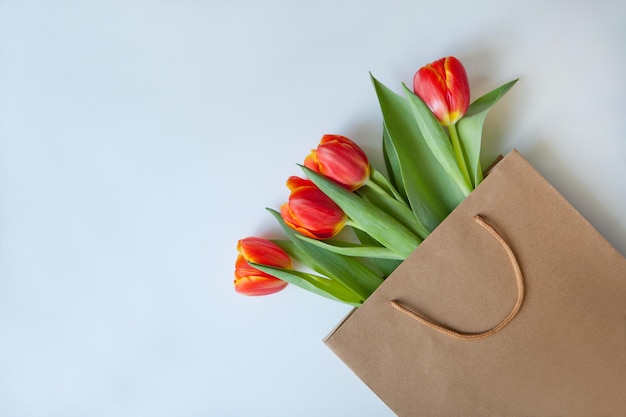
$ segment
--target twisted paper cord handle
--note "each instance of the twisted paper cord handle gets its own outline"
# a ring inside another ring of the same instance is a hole
[[[518,313],[523,303],[525,290],[523,277],[517,260],[513,252],[507,243],[498,232],[479,215],[475,215],[474,220],[489,232],[493,236],[495,237],[505,250],[510,260],[514,270],[518,294],[516,303],[511,311],[500,324],[489,330],[478,333],[462,333],[435,323],[408,309],[395,300],[389,301],[393,307],[419,322],[431,328],[455,338],[466,340],[479,340],[494,335],[504,328]]]

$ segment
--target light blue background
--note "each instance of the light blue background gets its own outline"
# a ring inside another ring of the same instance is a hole
[[[203,1],[181,0],[36,1],[0,0],[0,415],[5,417],[164,416],[389,416],[394,415],[320,341],[350,309],[292,288],[270,297],[250,298],[235,294],[232,287],[236,240],[249,235],[276,237],[277,227],[264,207],[276,208],[288,197],[284,182],[324,133],[341,133],[360,143],[380,168],[380,116],[368,72],[399,91],[421,65],[447,55],[456,55],[467,65],[474,98],[513,78],[521,80],[490,114],[485,133],[485,161],[517,147],[622,254],[626,254],[626,150],[625,127],[626,7],[624,1],[355,1]]]

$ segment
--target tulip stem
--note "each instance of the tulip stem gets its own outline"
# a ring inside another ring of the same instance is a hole
[[[371,167],[369,180],[365,184],[369,184],[373,183],[387,192],[387,193],[392,195],[395,199],[404,203],[409,206],[408,202],[405,197],[400,194],[400,193],[393,185],[388,179],[388,178],[373,167]]]
[[[456,124],[450,124],[448,128],[456,159],[460,169],[462,173],[467,187],[470,191],[474,188],[472,185],[467,167],[464,156],[459,139],[456,127]]]
[[[395,200],[402,204],[408,208],[409,206],[399,194],[390,189],[391,193],[382,186],[375,181],[370,178],[364,185],[365,187],[369,187],[376,192],[382,195],[385,195]]]

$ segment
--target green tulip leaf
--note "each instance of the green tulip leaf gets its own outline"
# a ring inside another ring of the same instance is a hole
[[[385,126],[385,134],[383,138],[383,144],[390,144],[385,147],[399,189],[402,183],[404,191],[416,216],[430,233],[465,197],[456,182],[435,158],[418,124],[412,107],[408,100],[392,91],[372,76],[372,81],[380,104]]]
[[[313,270],[321,274],[326,273],[323,269],[315,266],[315,260],[306,255],[305,253],[298,249],[298,247],[290,240],[282,240],[272,239],[272,242],[276,244],[284,250],[289,256],[291,258]],[[294,236],[298,236],[300,234],[294,233]]]
[[[395,148],[384,123],[383,124],[383,133],[382,148],[385,165],[389,174],[391,184],[397,191],[404,201],[409,202],[401,172],[398,154]]]
[[[422,239],[426,238],[429,233],[417,218],[409,206],[403,201],[399,201],[375,183],[369,182],[355,192],[378,207],[379,207],[392,216]]]
[[[402,260],[383,259],[377,258],[372,258],[371,261],[383,274],[387,278],[402,262]],[[360,242],[365,245],[374,246],[381,246],[379,242],[378,242],[366,233],[357,229],[354,229],[355,234]]]
[[[355,193],[349,191],[311,169],[301,166],[306,175],[316,186],[339,206],[354,223],[356,227],[366,232],[383,245],[393,251],[405,260],[421,242],[420,238],[388,213]]]
[[[449,176],[453,179],[465,196],[471,192],[470,184],[466,183],[463,173],[455,156],[454,149],[448,136],[441,125],[432,112],[422,99],[411,91],[407,86],[403,84],[403,88],[412,110],[417,123],[425,140],[433,155],[441,165]]]
[[[299,271],[286,269],[253,263],[249,263],[253,267],[289,283],[311,292],[315,294],[320,295],[335,301],[340,301],[355,306],[361,305],[364,300],[355,295],[355,294],[333,280]]]
[[[370,167],[370,183],[373,183],[380,188],[387,194],[400,202],[401,202],[408,206],[408,202],[406,198],[400,193],[389,179],[383,174],[379,171],[374,168],[375,167]]]
[[[464,149],[467,158],[468,168],[474,186],[477,186],[482,180],[483,176],[480,161],[480,154],[484,121],[489,111],[492,107],[518,80],[516,79],[501,86],[484,95],[472,103],[468,109],[464,117],[460,119],[456,126],[460,140]]]
[[[368,258],[387,259],[403,260],[403,258],[387,248],[380,246],[372,246],[336,240],[325,240],[323,241],[314,239],[301,235],[297,235],[298,238],[306,241],[311,244],[332,252],[347,256]]]
[[[365,299],[382,283],[382,278],[362,263],[356,259],[331,252],[298,238],[299,234],[285,223],[279,213],[271,208],[267,210],[274,216],[281,226],[289,239],[297,249],[300,255],[297,259],[308,267],[332,280],[336,281],[353,292],[360,298]]]
[[[476,100],[470,105],[464,117],[471,117],[489,110],[492,106],[504,96],[516,83],[520,79],[515,79],[487,93]]]

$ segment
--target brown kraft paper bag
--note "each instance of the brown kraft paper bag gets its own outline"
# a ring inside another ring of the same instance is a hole
[[[516,151],[512,151],[491,172],[479,187],[466,198],[362,306],[352,312],[324,341],[398,416],[529,417],[599,417],[626,416],[626,260]]]

